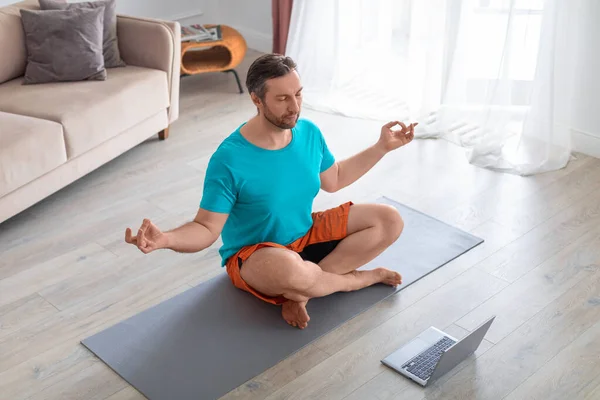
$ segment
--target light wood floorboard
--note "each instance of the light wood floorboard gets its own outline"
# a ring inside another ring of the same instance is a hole
[[[507,400],[528,399],[540,399],[548,400],[553,399],[582,398],[589,393],[590,385],[598,376],[597,371],[600,366],[600,321],[583,333],[571,343],[563,348],[561,352],[548,362],[506,398]]]
[[[387,196],[485,239],[484,243],[340,327],[227,394],[223,399],[492,399],[600,399],[600,160],[578,154],[563,170],[525,178],[474,167],[467,162],[464,150],[447,140],[418,140],[386,157],[361,180],[336,194],[319,193],[313,208],[322,210],[348,200],[360,203]],[[145,398],[80,344],[81,340],[222,273],[218,251],[220,240],[203,253],[186,255],[163,251],[145,255],[123,241],[125,227],[137,229],[143,218],[149,218],[166,230],[193,219],[200,201],[204,176],[210,155],[227,135],[256,112],[247,95],[239,95],[232,75],[219,73],[182,78],[180,119],[172,125],[169,139],[160,142],[155,136],[0,226],[0,399],[62,399],[137,400]],[[379,360],[432,324],[460,338],[492,314],[498,316],[478,352],[430,387],[423,389],[383,366]],[[378,140],[381,122],[340,117],[307,110],[303,112],[320,126],[334,155],[342,160]],[[241,78],[257,53],[251,52],[238,70]]]

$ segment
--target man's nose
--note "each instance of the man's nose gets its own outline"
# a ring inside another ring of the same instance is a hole
[[[293,98],[289,107],[289,111],[297,113],[298,111],[299,113],[300,106],[299,108],[298,100],[294,98],[294,100]]]

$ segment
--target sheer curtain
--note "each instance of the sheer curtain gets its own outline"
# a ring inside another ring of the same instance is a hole
[[[313,109],[361,118],[420,121],[417,137],[443,137],[464,146],[469,162],[482,167],[524,175],[539,173],[564,167],[570,159],[572,129],[600,132],[600,124],[593,112],[582,115],[581,110],[588,110],[595,97],[583,77],[596,76],[598,62],[594,36],[589,34],[600,11],[597,0],[334,0],[327,1],[306,0],[294,3],[286,52],[297,61],[305,90],[304,105]]]
[[[444,11],[429,7],[440,1],[422,0],[417,1],[401,0],[330,0],[326,1],[309,0],[295,2],[292,14],[286,53],[298,62],[304,88],[304,100],[307,107],[352,116],[379,119],[406,119],[440,102],[441,75],[437,73],[442,68]]]

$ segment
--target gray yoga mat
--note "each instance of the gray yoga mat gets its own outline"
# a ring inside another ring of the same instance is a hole
[[[117,324],[86,339],[82,343],[135,388],[151,400],[201,400],[217,399],[283,360],[318,338],[481,243],[483,240],[387,198],[381,198],[377,202],[393,205],[399,210],[405,222],[404,232],[396,242],[377,258],[361,269],[370,269],[381,265],[399,271],[403,277],[403,283],[396,289],[383,285],[377,285],[355,292],[335,294],[324,298],[312,299],[307,306],[311,320],[305,331],[291,327],[282,319],[279,307],[265,303],[249,294],[234,287],[225,273]]]

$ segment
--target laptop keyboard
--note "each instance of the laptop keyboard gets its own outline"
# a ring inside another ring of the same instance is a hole
[[[443,337],[442,339],[416,357],[404,364],[402,367],[414,375],[424,380],[429,379],[437,363],[444,351],[457,342],[447,337]]]

